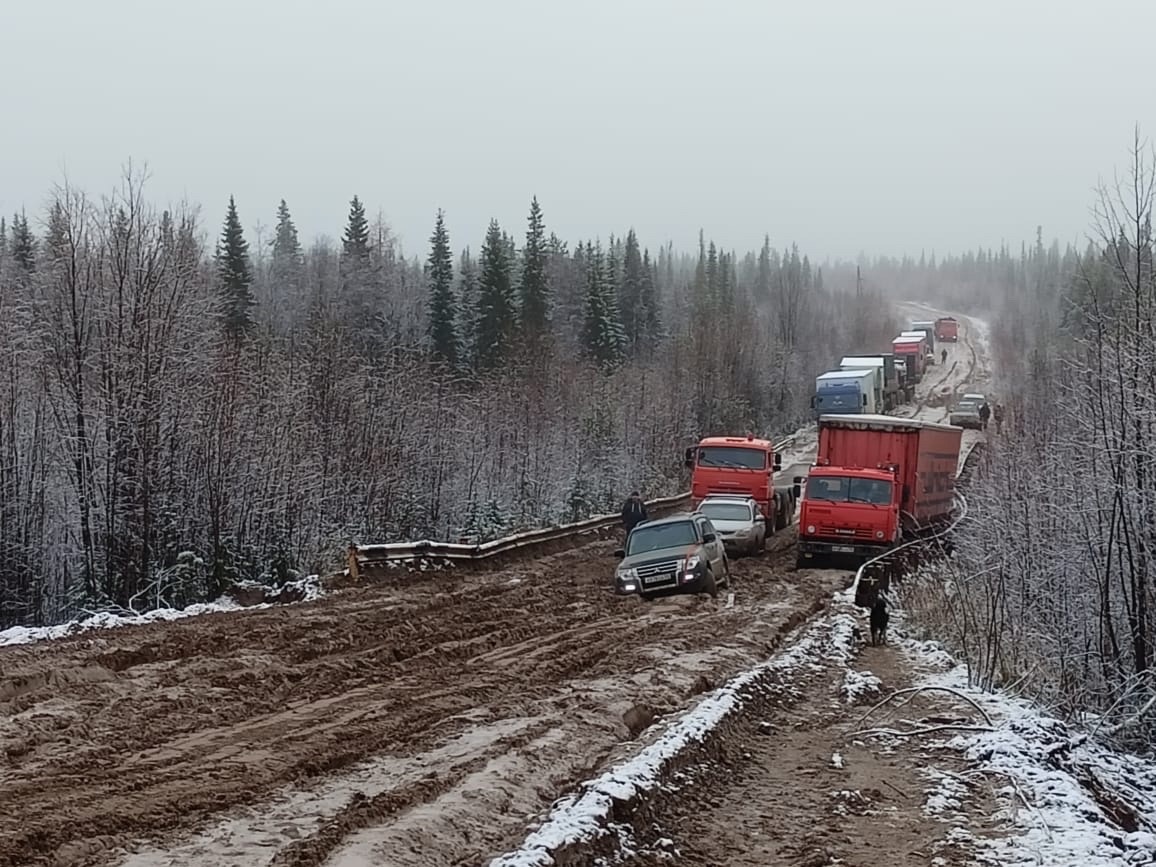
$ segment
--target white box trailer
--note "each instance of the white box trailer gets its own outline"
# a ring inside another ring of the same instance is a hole
[[[876,374],[874,381],[874,402],[879,412],[884,411],[884,379],[885,375],[884,362],[881,357],[867,357],[850,356],[842,358],[839,368],[843,371],[866,370],[874,370]]]

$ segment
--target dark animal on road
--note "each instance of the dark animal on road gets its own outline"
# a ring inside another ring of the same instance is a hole
[[[881,643],[885,643],[885,635],[889,619],[889,615],[886,606],[885,601],[881,595],[871,608],[870,615],[871,642],[874,647]]]

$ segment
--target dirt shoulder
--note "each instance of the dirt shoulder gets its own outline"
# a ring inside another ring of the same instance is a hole
[[[894,867],[953,867],[971,863],[972,853],[952,842],[952,828],[960,820],[972,827],[992,810],[980,792],[969,793],[969,818],[931,815],[927,809],[930,766],[937,777],[965,770],[959,754],[922,743],[852,735],[862,717],[881,697],[911,685],[916,677],[911,662],[899,648],[863,646],[849,667],[839,664],[815,666],[807,680],[779,693],[760,714],[746,718],[728,733],[725,745],[710,760],[684,771],[684,785],[668,787],[650,810],[650,833],[639,837],[622,863],[640,866],[667,863],[673,855],[679,864],[805,867],[875,867],[883,862]],[[959,718],[961,709],[950,695],[924,694],[903,707],[902,716],[912,719]]]

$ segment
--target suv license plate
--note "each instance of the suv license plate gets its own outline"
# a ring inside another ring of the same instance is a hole
[[[673,576],[666,574],[659,574],[657,575],[647,576],[642,579],[642,583],[645,585],[660,583],[670,580]]]
[[[851,546],[833,546],[832,550],[837,553],[854,553],[854,548]]]

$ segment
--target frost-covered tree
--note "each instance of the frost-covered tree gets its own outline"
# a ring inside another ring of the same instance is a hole
[[[622,362],[625,351],[626,337],[622,327],[617,300],[617,293],[605,276],[605,259],[600,247],[586,244],[586,291],[584,341],[586,351],[591,358],[605,368],[612,369]]]
[[[425,269],[429,294],[428,311],[428,331],[434,358],[451,367],[456,367],[460,359],[460,349],[455,311],[456,305],[453,289],[453,262],[448,233],[445,227],[443,211],[439,208],[431,241],[431,248]]]
[[[517,310],[511,281],[508,245],[496,220],[491,220],[481,255],[481,270],[475,326],[474,351],[476,363],[481,370],[491,370],[510,357],[517,323]]]
[[[369,237],[369,225],[364,207],[358,196],[354,195],[350,203],[349,215],[342,242],[344,255],[359,265],[368,264],[370,254]]]
[[[222,297],[222,320],[225,333],[231,338],[238,339],[246,335],[253,327],[252,309],[254,302],[251,286],[253,281],[248,248],[236,207],[234,197],[230,196],[229,202],[218,248],[217,265]]]
[[[520,282],[521,324],[523,334],[532,345],[538,346],[550,329],[550,295],[547,270],[547,245],[541,209],[535,196],[531,204],[525,245],[522,256],[522,269]]]

